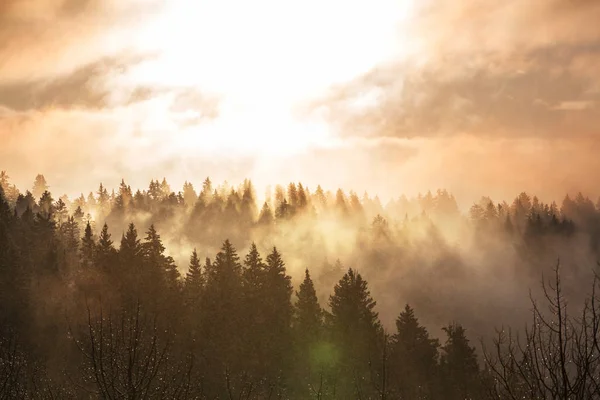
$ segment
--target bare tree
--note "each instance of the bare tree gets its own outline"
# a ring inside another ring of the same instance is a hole
[[[16,332],[12,329],[8,329],[0,335],[0,399],[8,399],[21,398],[25,397],[27,388],[25,380],[23,377],[26,371],[26,360],[20,349],[18,344]]]
[[[600,307],[595,293],[600,282],[595,274],[591,293],[585,301],[579,315],[573,316],[569,314],[567,303],[562,291],[560,273],[560,261],[553,270],[553,280],[549,282],[542,278],[542,287],[547,310],[542,309],[537,301],[530,295],[532,306],[532,322],[526,328],[522,339],[510,329],[500,329],[490,352],[484,347],[484,356],[488,370],[492,378],[489,383],[488,392],[492,398],[526,399],[591,399],[600,397],[600,347],[598,342],[600,330]]]
[[[98,311],[93,313],[86,301],[87,315],[87,323],[80,327],[78,336],[71,333],[84,359],[81,374],[83,384],[78,385],[83,389],[104,399],[188,399],[191,395],[191,376],[193,360],[190,356],[183,362],[176,362],[177,357],[173,354],[169,332],[159,328],[156,315],[150,315],[144,311],[142,306],[139,302],[130,310],[124,308],[115,313],[111,310],[105,313],[100,302]]]

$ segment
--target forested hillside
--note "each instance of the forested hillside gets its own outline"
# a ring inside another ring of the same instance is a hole
[[[384,204],[374,195],[306,187],[300,183],[278,186],[259,196],[249,179],[237,186],[213,184],[207,177],[198,188],[187,182],[180,191],[171,187],[165,179],[151,181],[147,189],[133,189],[123,180],[115,191],[100,183],[97,191],[74,198],[55,196],[42,174],[37,176],[30,191],[13,186],[4,171],[0,178],[0,398],[331,399],[369,399],[594,398],[598,395],[600,310],[597,304],[595,274],[600,253],[600,206],[581,194],[554,203],[524,192],[508,203],[483,197],[463,214],[451,193],[441,190],[411,198],[402,196]]]

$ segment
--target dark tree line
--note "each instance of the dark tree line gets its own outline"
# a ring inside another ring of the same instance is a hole
[[[198,194],[190,183],[176,195],[165,180],[152,182],[148,190],[134,193],[123,181],[117,193],[110,194],[102,184],[97,194],[71,201],[65,197],[54,200],[42,175],[37,177],[32,191],[20,194],[3,173],[0,194],[0,398],[215,399],[363,399],[595,398],[598,394],[598,309],[595,288],[584,304],[582,315],[573,318],[567,311],[557,269],[553,286],[544,288],[551,310],[543,310],[534,302],[533,320],[520,341],[502,331],[492,350],[483,352],[480,360],[464,326],[453,321],[442,328],[442,340],[432,336],[409,305],[397,312],[394,329],[385,330],[368,282],[356,268],[346,268],[339,260],[320,271],[318,288],[308,267],[295,289],[286,264],[286,255],[273,245],[264,255],[251,240],[246,254],[240,254],[231,240],[225,240],[213,255],[204,259],[193,249],[186,267],[176,265],[156,227],[184,214],[187,219],[180,233],[200,244],[225,232],[244,242],[266,230],[273,232],[300,218],[316,221],[331,218],[366,227],[364,233],[376,246],[364,252],[387,248],[394,241],[410,240],[407,224],[418,225],[430,220],[462,221],[452,196],[443,191],[417,199],[424,210],[409,221],[407,215],[412,202],[388,205],[387,213],[375,197],[325,193],[319,186],[313,194],[301,184],[275,188],[274,199],[267,198],[259,212],[253,186],[248,180],[236,189],[224,185],[215,189],[208,178]],[[484,201],[471,209],[471,223],[475,230],[501,232],[515,242],[519,250],[533,255],[554,239],[586,231],[593,249],[598,210],[579,197],[562,211],[521,194],[511,207]],[[120,238],[113,237],[109,228],[112,222],[124,228]],[[140,233],[138,229],[140,216],[145,215],[149,225]],[[393,213],[404,214],[396,224]]]

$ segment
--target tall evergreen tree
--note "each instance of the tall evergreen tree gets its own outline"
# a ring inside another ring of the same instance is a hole
[[[39,203],[39,211],[43,217],[48,219],[54,216],[54,202],[51,193],[47,191],[45,191],[40,198]]]
[[[275,381],[276,377],[282,376],[285,368],[290,360],[285,356],[292,345],[291,327],[293,314],[293,309],[291,298],[293,291],[291,283],[291,277],[287,274],[285,264],[279,251],[274,247],[272,251],[266,258],[264,287],[263,290],[263,295],[266,300],[265,312],[266,318],[266,325],[269,329],[265,336],[265,340],[270,344],[268,349],[269,359],[271,362],[269,374],[271,381]]]
[[[122,237],[119,252],[122,257],[130,259],[141,256],[142,252],[142,248],[140,240],[138,237],[137,229],[133,223],[130,223],[127,231]]]
[[[272,212],[267,202],[264,202],[264,203],[260,212],[258,221],[259,225],[268,226],[272,224],[274,219],[273,213]]]
[[[294,327],[298,341],[311,343],[318,340],[322,332],[323,324],[323,312],[318,302],[315,288],[308,269],[305,269],[305,277],[299,288],[296,292],[297,301],[295,305],[294,322]]]
[[[95,255],[95,264],[106,271],[113,269],[111,264],[115,261],[114,259],[116,252],[111,238],[111,234],[108,231],[108,225],[105,223],[100,233]]]
[[[34,198],[39,199],[43,194],[45,192],[49,190],[49,187],[44,176],[42,174],[38,174],[35,179],[34,182],[33,186],[32,191],[31,191],[34,197]]]
[[[293,333],[294,335],[294,352],[296,383],[294,388],[298,395],[307,398],[312,395],[310,388],[314,383],[320,381],[323,371],[323,366],[317,356],[323,346],[323,311],[319,304],[315,288],[308,269],[306,269],[304,279],[296,293],[297,300],[294,306]]]
[[[222,379],[225,373],[231,376],[240,376],[243,372],[243,364],[238,355],[242,352],[245,338],[239,334],[243,329],[244,320],[242,313],[244,309],[242,305],[242,269],[236,249],[229,240],[226,240],[212,263],[207,263],[206,270],[206,284],[203,299],[201,326],[203,330],[203,337],[212,345],[204,349],[204,358],[211,368],[207,373],[210,381],[220,383],[208,394],[218,398],[227,396],[227,390]]]
[[[200,262],[197,254],[197,250],[195,248],[190,257],[190,261],[188,271],[186,274],[185,283],[187,289],[199,294],[203,288],[204,284],[204,276]]]
[[[440,366],[442,374],[443,384],[442,386],[445,394],[445,398],[450,400],[469,399],[479,399],[483,394],[481,387],[480,373],[476,355],[475,348],[471,347],[467,338],[465,330],[461,325],[455,324],[451,324],[443,329],[447,336],[447,340],[442,348],[443,352],[441,358]]]
[[[81,240],[81,258],[83,266],[88,268],[93,266],[95,257],[96,249],[96,245],[94,239],[91,225],[89,221],[88,221],[85,228],[84,235]],[[111,242],[109,246],[112,244]]]
[[[340,351],[339,379],[340,387],[340,395],[344,398],[359,396],[369,397],[375,394],[375,383],[372,378],[379,373],[373,360],[380,360],[381,339],[383,332],[378,317],[378,313],[374,311],[377,302],[372,298],[368,289],[368,285],[361,275],[350,268],[334,288],[334,293],[330,298],[329,305],[332,313],[328,316],[333,341]]]
[[[149,277],[153,277],[159,281],[163,282],[171,289],[177,289],[179,277],[180,275],[174,262],[173,258],[164,254],[165,248],[160,237],[155,228],[152,224],[148,231],[144,242],[142,246],[142,252],[148,267],[151,270],[144,271]]]
[[[392,336],[390,353],[391,359],[390,367],[394,371],[392,383],[395,393],[399,398],[422,399],[429,399],[435,396],[438,352],[439,341],[430,337],[425,327],[419,324],[412,308],[407,304],[404,310],[398,317],[396,321],[397,332]]]

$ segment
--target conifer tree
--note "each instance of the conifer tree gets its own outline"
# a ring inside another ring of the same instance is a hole
[[[204,286],[204,276],[200,262],[197,254],[197,250],[195,248],[190,257],[190,261],[188,271],[186,274],[185,283],[186,288],[190,294],[191,293],[199,295]]]
[[[318,354],[324,338],[323,331],[323,311],[319,304],[315,288],[308,269],[306,269],[304,279],[296,293],[297,300],[294,306],[293,333],[294,337],[294,352],[296,383],[295,389],[304,399],[313,394],[309,389],[311,384],[315,381],[319,381],[324,367],[315,361],[315,354]]]
[[[165,248],[160,237],[155,228],[152,224],[148,231],[144,242],[142,246],[143,255],[150,270],[145,271],[150,277],[154,277],[159,281],[163,282],[171,289],[176,289],[178,285],[179,273],[172,257],[164,255]]]
[[[183,197],[186,207],[193,207],[198,199],[198,195],[195,190],[193,184],[190,183],[186,181],[185,182],[183,186]]]
[[[207,205],[211,202],[213,194],[213,188],[212,183],[209,177],[207,177],[203,182],[202,189],[199,196],[199,199],[202,200],[205,205]]]
[[[236,249],[229,240],[226,240],[217,254],[214,261],[206,264],[206,284],[203,299],[201,326],[203,330],[203,337],[212,345],[204,350],[206,363],[213,366],[208,379],[214,382],[223,382],[222,378],[226,372],[232,376],[243,374],[243,363],[239,356],[242,351],[245,338],[240,333],[243,329],[244,319],[242,314],[244,310],[242,303],[242,269]],[[218,385],[215,393],[209,393],[215,398],[225,397],[227,392],[226,387]]]
[[[84,235],[81,240],[81,258],[83,266],[89,268],[93,266],[96,255],[96,245],[94,239],[91,225],[89,221],[88,221],[85,228]],[[103,230],[104,234],[108,233]],[[109,245],[112,245],[112,241]],[[105,236],[104,240],[107,239]]]
[[[373,376],[377,376],[378,371],[373,369],[372,361],[380,359],[380,346],[383,333],[378,317],[378,313],[374,311],[377,302],[372,298],[368,289],[368,285],[361,275],[350,268],[334,288],[334,293],[330,298],[329,304],[331,312],[328,317],[333,342],[339,350],[340,354],[339,376],[340,382],[340,394],[344,399],[362,395],[361,393],[367,397],[374,394],[374,387]]]
[[[252,243],[250,249],[243,262],[242,284],[243,294],[243,331],[247,339],[247,343],[244,349],[248,352],[243,355],[247,362],[246,368],[250,369],[256,374],[262,376],[266,374],[266,364],[269,362],[267,349],[269,345],[267,338],[270,328],[267,323],[268,320],[267,297],[271,294],[266,292],[266,267],[258,251],[255,243]]]
[[[268,226],[272,224],[274,219],[273,214],[267,202],[264,202],[264,203],[260,212],[258,223],[259,225]]]
[[[298,191],[296,186],[293,182],[288,185],[287,196],[288,200],[289,198],[289,204],[293,211],[294,210],[298,207]]]
[[[397,395],[401,398],[424,399],[433,397],[436,384],[437,365],[439,341],[430,337],[425,327],[419,324],[412,308],[407,304],[404,310],[396,320],[396,326],[397,332],[392,336],[390,350],[391,361],[390,366],[393,371],[392,385]]]
[[[35,179],[34,182],[33,186],[32,191],[31,191],[34,197],[34,198],[38,199],[42,196],[44,192],[48,191],[49,188],[45,178],[42,174],[38,174]]]
[[[50,193],[51,192],[45,191],[40,198],[39,202],[39,206],[40,212],[44,217],[45,218],[49,219],[50,218],[54,215],[54,208],[53,199]]]
[[[443,328],[447,336],[447,340],[442,348],[443,352],[441,358],[440,366],[442,374],[443,384],[443,388],[446,398],[451,400],[466,399],[477,399],[482,397],[481,385],[478,362],[476,357],[475,348],[471,347],[467,338],[465,330],[461,325],[455,324],[451,324]]]
[[[110,198],[109,194],[107,190],[101,182],[97,194],[97,202],[98,212],[100,220],[101,220],[107,216],[110,210]],[[92,200],[93,196],[88,199]]]
[[[118,254],[119,264],[119,269],[113,269],[116,273],[114,277],[123,294],[134,296],[130,299],[134,300],[138,296],[140,292],[147,292],[144,288],[140,287],[143,257],[143,248],[134,224],[130,222],[127,232],[122,236]],[[154,279],[150,282],[156,282]]]
[[[142,255],[142,248],[138,234],[134,224],[130,222],[127,232],[122,236],[121,243],[119,251],[121,256],[130,259],[137,257]]]
[[[266,358],[266,371],[268,381],[281,390],[286,384],[284,376],[285,372],[289,367],[290,360],[289,351],[292,347],[292,339],[291,328],[293,313],[293,307],[291,301],[293,290],[291,283],[291,277],[287,274],[285,264],[279,251],[274,247],[271,253],[267,256],[264,268],[264,279],[261,291],[264,304],[263,308],[265,327],[262,331]]]
[[[67,207],[65,203],[62,198],[58,198],[60,199],[55,203],[54,208],[54,217],[56,222],[59,227],[68,220],[68,212]]]
[[[111,235],[108,231],[108,227],[106,223],[103,226],[103,227],[99,236],[98,243],[96,248],[95,259],[95,265],[106,272],[110,272],[114,271],[114,264],[116,260],[116,253],[117,253],[112,240]]]
[[[316,341],[320,336],[322,332],[323,318],[323,312],[318,302],[315,288],[308,269],[306,269],[304,279],[296,293],[297,301],[295,305],[294,324],[296,335],[301,341],[308,342]]]
[[[308,197],[305,190],[301,182],[300,184],[299,182],[298,187],[297,206],[298,210],[302,211],[303,210],[308,206]]]

